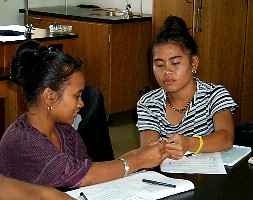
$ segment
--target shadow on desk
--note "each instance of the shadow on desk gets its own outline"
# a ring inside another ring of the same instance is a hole
[[[252,151],[253,149],[253,122],[249,122],[239,126],[235,127],[235,135],[234,144],[238,145],[251,147]]]
[[[190,190],[192,191],[189,191],[182,193],[174,195],[160,199],[161,200],[168,200],[166,199],[171,200],[189,200],[194,199],[194,190]]]

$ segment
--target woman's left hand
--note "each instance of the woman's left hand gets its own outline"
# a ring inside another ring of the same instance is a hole
[[[189,137],[178,134],[176,134],[164,140],[166,140],[166,150],[169,154],[169,158],[176,160],[181,159],[188,150],[190,146],[190,139]]]

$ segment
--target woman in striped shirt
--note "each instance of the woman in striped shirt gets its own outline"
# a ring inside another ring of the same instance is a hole
[[[232,147],[234,138],[234,125],[232,113],[236,109],[237,105],[231,97],[229,93],[223,86],[210,83],[206,83],[193,76],[198,68],[199,60],[197,54],[197,47],[193,37],[189,34],[185,23],[182,19],[175,16],[169,16],[166,20],[163,28],[157,36],[152,45],[153,67],[154,74],[158,83],[161,87],[146,94],[140,99],[137,105],[138,120],[137,127],[140,132],[141,146],[147,145],[151,142],[161,138],[166,139],[167,143],[166,148],[171,159],[180,159],[188,151],[192,152],[196,154],[200,152],[213,152],[226,150]]]

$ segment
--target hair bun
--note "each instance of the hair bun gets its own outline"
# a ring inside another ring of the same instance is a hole
[[[169,32],[174,31],[182,32],[183,33],[188,34],[188,29],[184,20],[183,19],[176,16],[168,16],[165,21],[161,31],[165,31]]]
[[[32,72],[36,71],[36,64],[44,52],[47,52],[47,48],[44,46],[35,41],[29,41],[22,43],[17,49],[13,57],[12,58],[10,65],[11,71],[11,75],[12,81],[13,81],[18,84],[21,84],[24,77],[28,76],[32,76]]]

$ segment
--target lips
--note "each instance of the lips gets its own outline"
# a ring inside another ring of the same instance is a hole
[[[78,112],[81,110],[78,110],[78,111],[74,113],[74,118],[76,118],[78,114]]]
[[[168,78],[164,80],[164,84],[169,85],[173,84],[175,81],[175,80],[171,78]]]

